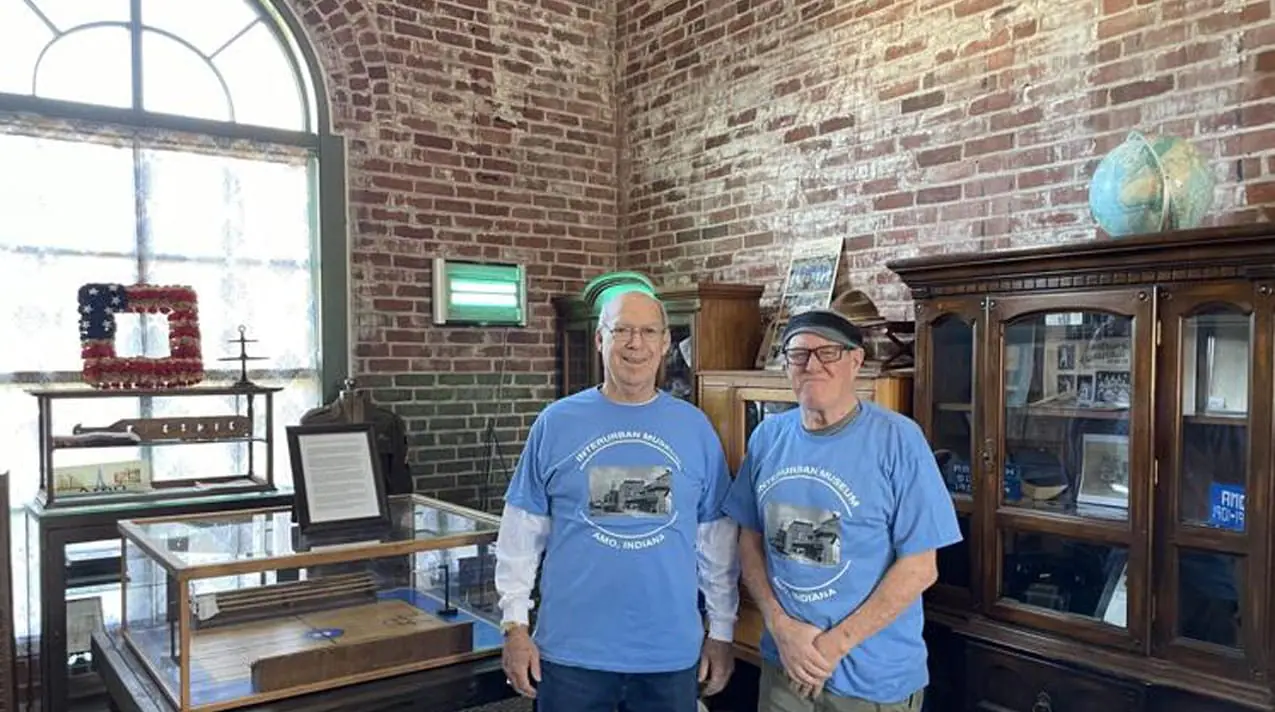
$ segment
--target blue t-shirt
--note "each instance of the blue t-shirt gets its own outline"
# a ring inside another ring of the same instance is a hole
[[[697,525],[723,517],[722,505],[730,486],[730,475],[719,438],[705,415],[693,405],[662,392],[646,404],[619,404],[592,388],[552,403],[536,418],[505,498],[508,504],[552,519],[541,572],[539,612],[534,637],[543,658],[558,664],[615,672],[673,672],[696,666],[705,632],[698,604]]]
[[[798,408],[764,420],[751,436],[744,459],[725,506],[728,514],[743,526],[763,534],[769,580],[778,601],[789,616],[828,631],[864,603],[896,559],[958,542],[961,538],[953,504],[922,431],[910,418],[865,401],[857,414],[838,432],[820,435],[803,429]],[[825,687],[835,694],[880,703],[898,702],[928,684],[927,651],[922,637],[923,611],[920,599],[886,627],[861,643],[842,659]],[[766,630],[760,643],[763,657],[776,665],[781,662],[772,635]]]

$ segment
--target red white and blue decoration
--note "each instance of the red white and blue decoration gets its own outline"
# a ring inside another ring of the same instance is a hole
[[[184,387],[199,383],[204,378],[196,293],[187,286],[127,285],[91,282],[78,290],[79,320],[83,362],[82,377],[87,384],[100,389],[158,389]],[[166,313],[169,324],[169,356],[162,358],[138,357],[118,357],[115,350],[116,324],[115,315],[122,313]]]

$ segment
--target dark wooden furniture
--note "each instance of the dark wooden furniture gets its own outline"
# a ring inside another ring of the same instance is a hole
[[[25,704],[53,712],[66,709],[70,701],[101,693],[96,661],[89,651],[68,651],[67,601],[79,592],[113,599],[120,588],[121,548],[117,524],[119,520],[229,511],[291,505],[291,492],[255,492],[220,495],[210,494],[195,498],[136,501],[77,507],[60,506],[49,510],[37,501],[27,505],[28,596],[29,635],[19,670],[27,671],[19,680]]]
[[[9,472],[0,473],[0,510],[5,516],[0,526],[0,712],[16,712],[16,661],[13,622],[12,570],[11,543],[9,480]]]
[[[966,674],[935,681],[948,697],[963,695],[968,709],[1034,711],[1096,709],[1106,712],[1274,709],[1271,686],[1275,632],[1271,523],[1275,389],[1275,226],[1255,225],[990,253],[912,258],[888,264],[911,288],[918,316],[915,415],[927,432],[956,505],[967,540],[940,553],[940,582],[926,595],[935,670],[960,669]]]
[[[741,464],[748,439],[754,429],[764,418],[796,407],[796,400],[785,371],[752,370],[748,371],[703,371],[698,374],[699,404],[714,425],[722,442],[732,473],[736,472]],[[899,412],[909,413],[912,405],[912,375],[910,370],[881,372],[879,363],[866,362],[860,372],[857,388],[859,397]],[[737,657],[755,664],[759,662],[759,644],[764,625],[760,612],[741,585],[741,602],[735,630],[735,644]]]
[[[242,708],[259,712],[335,712],[349,710],[363,710],[371,712],[453,712],[510,698],[516,695],[506,682],[499,658],[488,658],[444,667]],[[146,673],[140,667],[141,663],[116,633],[100,631],[92,636],[92,651],[109,696],[112,709],[122,712],[173,712],[174,708]]]
[[[694,375],[702,371],[752,368],[763,332],[759,300],[764,290],[762,286],[707,282],[697,284],[659,288],[658,293],[668,313],[672,346],[665,359],[661,388],[694,402],[697,392]],[[601,358],[595,345],[598,311],[580,297],[560,297],[554,300],[558,315],[559,393],[565,396],[601,383],[603,375]]]

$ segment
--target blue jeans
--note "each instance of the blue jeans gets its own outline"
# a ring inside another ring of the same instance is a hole
[[[682,671],[666,673],[623,673],[600,671],[560,665],[541,660],[542,679],[537,687],[536,712],[615,712],[618,708],[626,712],[696,712],[699,691],[698,680],[698,665]]]

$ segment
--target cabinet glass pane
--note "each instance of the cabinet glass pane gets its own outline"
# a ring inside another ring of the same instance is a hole
[[[564,373],[563,392],[567,395],[589,388],[592,384],[589,370],[590,360],[597,358],[592,332],[584,327],[565,330],[564,351],[562,355]]]
[[[691,328],[689,324],[670,324],[669,329],[671,343],[669,351],[665,356],[663,367],[664,376],[663,389],[677,397],[693,401],[693,362]]]
[[[1241,643],[1242,619],[1240,593],[1245,584],[1243,557],[1221,553],[1181,549],[1178,555],[1178,636],[1228,647],[1240,648]]]
[[[1001,596],[1036,607],[1083,616],[1121,628],[1126,627],[1127,605],[1126,569],[1128,554],[1126,547],[1081,541],[1055,535],[1029,532],[1004,532]]]
[[[939,549],[936,555],[940,583],[961,588],[970,588],[971,561],[970,556],[970,517],[966,515],[958,515],[958,523],[962,536],[962,540],[955,544]]]
[[[746,443],[756,428],[764,419],[797,407],[796,402],[780,401],[759,401],[743,400],[745,412],[745,430],[744,434]]]
[[[1131,318],[1103,313],[1078,311],[1033,315],[1007,324],[1004,329],[1003,357],[1004,415],[1004,502],[1009,505],[1050,510],[1080,516],[1127,520],[1129,513],[1129,446],[1131,390]]]
[[[91,653],[91,634],[100,628],[113,629],[117,627],[121,618],[122,595],[121,578],[120,540],[105,540],[70,544],[65,546],[66,578],[65,638],[68,670],[68,697],[74,698],[95,691],[97,680],[96,671]]]
[[[1248,404],[1250,364],[1251,326],[1249,317],[1241,313],[1219,309],[1183,320],[1180,353],[1182,391],[1181,395],[1180,482],[1180,519],[1191,524],[1240,531],[1245,530],[1245,491],[1248,468]]]
[[[940,365],[932,386],[931,424],[929,436],[940,468],[949,490],[955,494],[972,495],[972,454],[973,326],[955,317],[945,317],[935,323],[931,331],[931,357],[934,363]]]

